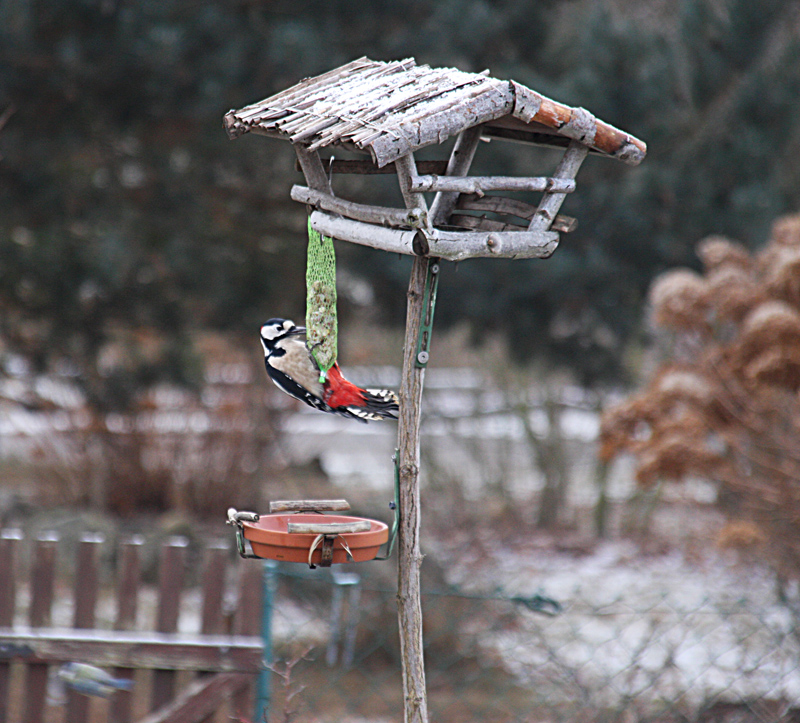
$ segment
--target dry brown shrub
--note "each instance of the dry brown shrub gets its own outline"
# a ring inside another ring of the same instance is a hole
[[[709,433],[707,426],[697,415],[688,413],[654,433],[650,443],[644,446],[638,457],[636,480],[641,486],[649,486],[663,479],[680,480],[689,475],[710,475],[719,468],[721,462],[719,453],[709,448],[705,442]]]
[[[761,528],[756,524],[748,520],[732,520],[724,525],[717,535],[716,542],[717,546],[721,549],[726,550],[732,549],[739,550],[749,549],[763,545],[766,541],[766,536]]]
[[[723,236],[711,235],[700,241],[696,246],[696,253],[703,263],[705,270],[710,271],[725,267],[739,268],[746,271],[753,267],[750,255],[744,246]]]
[[[800,213],[789,215],[780,218],[773,223],[771,238],[773,243],[785,246],[800,246]]]
[[[654,282],[650,295],[656,324],[673,331],[672,357],[684,359],[680,349],[691,344],[690,360],[663,366],[643,391],[604,413],[601,428],[601,452],[607,460],[624,451],[636,455],[638,481],[641,485],[700,476],[719,484],[726,509],[737,517],[721,534],[718,543],[721,547],[753,550],[769,556],[776,568],[789,578],[800,574],[800,405],[800,213],[776,221],[771,240],[753,262],[743,247],[720,237],[709,237],[697,246],[706,271],[703,276],[684,269],[668,272]]]
[[[692,369],[681,367],[667,367],[658,373],[651,386],[650,396],[656,396],[656,402],[662,410],[668,405],[678,401],[691,404],[704,409],[713,402],[715,392],[714,385],[703,375]]]
[[[765,298],[764,293],[751,272],[734,265],[724,265],[715,268],[707,273],[707,286],[709,302],[719,320],[724,321],[740,322],[752,307]]]
[[[708,291],[705,279],[697,273],[687,269],[679,269],[662,274],[652,285],[649,294],[649,299],[653,309],[655,323],[660,326],[675,330],[705,330],[708,325],[707,317],[709,308]]]
[[[771,243],[765,250],[759,260],[759,264],[765,286],[771,297],[785,301],[794,306],[800,306],[800,246],[781,246]]]
[[[782,301],[771,300],[762,303],[750,311],[743,321],[739,338],[734,343],[740,366],[746,378],[756,378],[755,367],[753,372],[746,372],[747,367],[758,358],[781,349],[795,349],[800,343],[800,312]],[[766,369],[771,366],[766,360],[756,367]],[[779,353],[779,357],[791,358],[787,355]]]
[[[800,342],[796,344],[764,349],[753,358],[743,369],[744,374],[749,381],[756,382],[760,384],[782,387],[795,391],[800,389]]]

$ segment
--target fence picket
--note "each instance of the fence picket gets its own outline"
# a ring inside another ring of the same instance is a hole
[[[203,571],[201,634],[222,634],[224,630],[223,603],[226,563],[226,557],[229,549],[227,543],[219,541],[209,545],[206,549]],[[216,710],[203,718],[199,723],[213,723],[217,717]],[[199,677],[207,677],[211,673],[202,673]]]
[[[0,587],[0,626],[9,628],[13,626],[16,601],[16,573],[15,564],[19,542],[22,538],[22,531],[15,529],[5,529],[0,532]],[[11,667],[9,662],[0,661],[0,723],[4,723],[8,720],[9,690]]]
[[[138,592],[141,574],[140,552],[144,539],[140,536],[135,536],[121,543],[120,560],[117,587],[117,613],[115,623],[115,631],[135,630],[138,608]],[[133,719],[132,714],[132,691],[118,691],[112,698],[110,706],[110,719],[118,723],[131,723]],[[114,675],[119,678],[133,679],[135,670],[131,668],[117,667]]]
[[[77,629],[92,629],[95,624],[95,613],[98,590],[98,557],[100,546],[104,539],[103,535],[87,534],[81,537],[78,545],[74,587],[74,608],[73,627]],[[91,699],[87,696],[69,688],[67,692],[66,720],[72,723],[84,723],[88,722]]]
[[[156,631],[166,633],[176,632],[178,628],[180,601],[183,584],[186,548],[189,541],[182,537],[173,537],[166,541],[162,547],[159,574],[159,601],[156,624]],[[153,673],[151,701],[151,710],[156,711],[170,702],[174,696],[176,671],[167,669],[156,669]]]
[[[256,636],[261,635],[262,593],[262,581],[263,569],[262,565],[244,565],[241,570],[240,584],[238,605],[234,617],[234,633],[239,635]],[[255,703],[255,684],[252,680],[247,684],[234,693],[233,700],[234,714],[248,719],[254,709]]]
[[[50,627],[54,585],[54,574],[59,536],[53,532],[46,532],[39,536],[34,545],[30,579],[31,599],[29,611],[29,625],[33,628]],[[35,663],[27,666],[25,680],[23,723],[42,723],[45,709],[46,698],[43,694],[47,687],[48,671],[48,664]]]

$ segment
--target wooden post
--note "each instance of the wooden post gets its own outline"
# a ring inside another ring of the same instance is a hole
[[[401,383],[399,393],[398,438],[399,500],[398,555],[398,615],[403,681],[405,723],[427,723],[428,717],[423,648],[420,569],[422,558],[420,543],[420,527],[421,523],[419,482],[421,402],[425,368],[415,365],[417,342],[423,311],[424,287],[430,261],[427,257],[415,256],[407,294],[407,314]],[[410,192],[410,183],[416,172],[413,156],[409,154],[396,161],[399,183],[407,207],[427,210],[424,196]]]
[[[420,570],[422,559],[420,544],[421,511],[419,482],[420,462],[420,420],[425,367],[416,365],[417,342],[424,311],[424,289],[430,263],[436,262],[426,257],[415,256],[407,294],[407,313],[401,384],[399,391],[400,409],[398,417],[399,521],[398,531],[398,615],[402,659],[405,723],[427,723],[428,717],[423,648]],[[462,132],[455,145],[447,169],[448,175],[465,175],[471,165],[480,136],[478,128]],[[427,212],[427,205],[422,194],[411,192],[411,180],[417,175],[413,155],[409,154],[396,161],[399,184],[407,208]],[[455,206],[458,193],[438,193],[429,218],[432,224],[445,222]]]
[[[399,499],[400,524],[398,530],[398,614],[403,672],[403,683],[405,718],[406,723],[427,723],[428,719],[423,649],[420,568],[422,559],[420,545],[420,527],[421,523],[419,477],[420,446],[419,441],[420,412],[425,369],[414,366],[417,340],[422,312],[424,285],[429,263],[426,257],[415,257],[407,295],[407,317],[401,385],[399,391],[400,406],[398,431]]]

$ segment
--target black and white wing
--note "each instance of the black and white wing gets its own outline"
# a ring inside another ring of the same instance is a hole
[[[280,345],[276,346],[265,359],[267,372],[274,383],[284,392],[316,409],[328,412],[333,411],[323,400],[323,386],[319,381],[319,370],[314,364],[304,342],[293,338],[289,338],[281,341]]]

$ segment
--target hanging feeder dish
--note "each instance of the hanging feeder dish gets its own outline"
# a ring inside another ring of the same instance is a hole
[[[384,522],[360,517],[337,514],[321,514],[327,511],[347,511],[351,506],[344,500],[320,500],[316,501],[283,501],[270,503],[270,515],[261,515],[229,509],[227,522],[236,526],[239,554],[243,557],[253,557],[288,562],[303,562],[312,567],[373,560],[377,557],[381,546],[389,541],[389,527]],[[252,554],[246,552],[244,539],[250,543]]]

